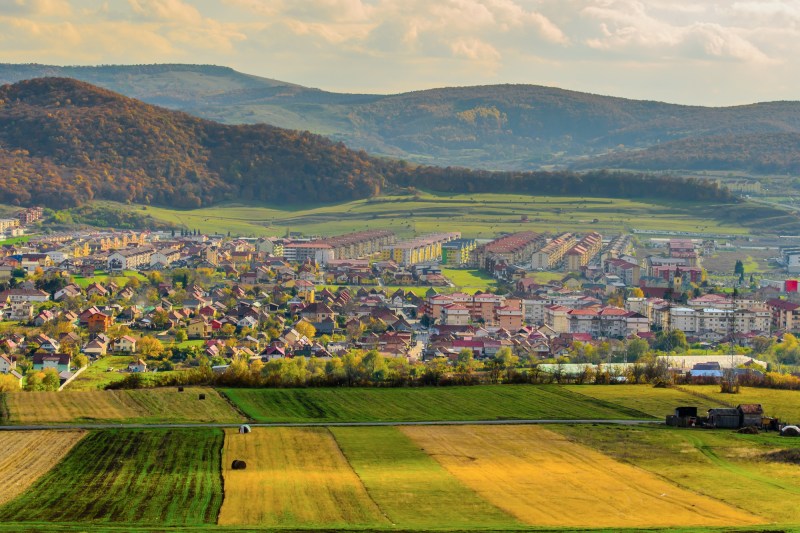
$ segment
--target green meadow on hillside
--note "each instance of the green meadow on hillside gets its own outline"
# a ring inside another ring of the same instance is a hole
[[[333,235],[366,229],[391,229],[404,236],[440,231],[459,230],[465,237],[490,238],[500,233],[529,230],[538,231],[598,231],[602,233],[616,233],[637,229],[746,234],[748,229],[711,218],[708,204],[692,202],[664,202],[657,200],[638,200],[498,194],[437,194],[421,193],[415,196],[384,196],[338,204],[307,206],[227,204],[194,210],[177,210],[151,206],[134,208],[139,212],[157,220],[199,231],[247,236],[282,235],[289,231],[298,231],[307,234]],[[124,209],[135,209],[130,206],[108,202],[100,203]]]
[[[293,389],[224,389],[223,393],[247,416],[257,422],[379,422],[402,421],[559,419],[648,419],[649,415],[627,407],[573,393],[558,386],[506,385],[489,385],[470,387],[385,388]]]

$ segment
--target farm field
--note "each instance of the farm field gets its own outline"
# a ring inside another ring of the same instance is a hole
[[[445,527],[454,529],[518,527],[522,525],[512,517],[479,497],[446,471],[443,467],[396,427],[345,428],[338,427],[330,429],[340,448],[372,498],[395,527],[412,528]]]
[[[175,525],[201,525],[215,522],[222,500],[222,487],[219,473],[223,436],[220,430],[108,430],[90,433],[55,467],[37,481],[27,492],[0,508],[0,519],[3,523],[20,522],[65,522],[143,524],[161,527]]]
[[[551,232],[561,230],[613,233],[638,229],[708,232],[731,234],[747,234],[746,228],[720,222],[702,214],[712,212],[707,204],[687,202],[666,204],[658,200],[639,200],[569,197],[550,197],[506,194],[436,194],[422,193],[417,196],[387,196],[338,204],[307,207],[270,206],[241,204],[228,204],[194,210],[175,210],[150,206],[133,206],[104,202],[117,208],[140,210],[158,220],[205,232],[251,236],[282,235],[288,230],[309,234],[330,235],[366,229],[392,229],[402,236],[457,229],[466,237],[490,238],[500,233],[527,230]],[[522,221],[523,216],[529,217],[527,222]]]
[[[338,447],[331,433],[326,428],[255,428],[251,434],[238,434],[236,429],[226,429],[223,456],[223,469],[225,496],[219,519],[220,525],[251,525],[281,527],[303,527],[388,526],[388,521],[368,494]],[[244,470],[231,470],[232,460],[244,460],[248,467]]]
[[[318,389],[223,389],[224,394],[247,416],[257,422],[345,422],[527,419],[634,419],[649,418],[646,414],[631,409],[582,396],[556,386],[502,385],[468,387],[385,388],[373,389],[362,388]]]
[[[110,368],[115,370],[126,369],[128,365],[134,358],[131,356],[120,356],[110,355],[101,358],[89,366],[71,382],[65,387],[65,391],[101,390],[108,384],[124,379],[126,374],[118,372],[108,372]]]
[[[718,405],[706,399],[676,388],[655,388],[651,385],[622,385],[566,385],[566,389],[574,393],[579,394],[614,404],[622,405],[646,413],[651,416],[662,419],[667,415],[672,413],[676,407],[690,405],[697,406],[699,412],[704,412],[708,409]]]
[[[433,426],[406,426],[401,429],[453,475],[486,500],[530,525],[558,527],[642,527],[750,525],[764,523],[763,519],[713,499],[692,493],[660,478],[568,440],[542,427],[526,426],[495,428],[480,426],[437,427]],[[542,495],[559,505],[542,505],[542,500],[531,495]]]
[[[721,394],[719,385],[686,385],[681,387],[691,392],[705,395],[718,401],[717,406],[729,405],[734,406],[744,403],[762,403],[766,416],[778,417],[781,421],[800,425],[800,391],[785,390],[750,387],[741,387],[739,394]]]
[[[24,392],[7,394],[7,401],[10,423],[15,424],[101,423],[106,422],[140,423],[238,422],[243,418],[215,390],[208,388],[188,388],[180,394],[175,388],[159,389],[100,391]],[[199,393],[206,394],[206,400],[198,400]]]
[[[86,433],[82,431],[10,431],[0,435],[0,502],[0,506],[21,494],[39,478],[56,465]]]
[[[776,433],[756,435],[745,435],[723,430],[679,429],[660,426],[630,428],[624,427],[597,426],[588,431],[583,428],[564,426],[553,426],[553,430],[566,436],[572,441],[594,448],[609,456],[653,473],[694,492],[715,498],[755,515],[772,524],[793,525],[793,530],[800,528],[800,519],[797,514],[797,503],[800,499],[800,465],[768,461],[765,455],[778,450],[800,447],[800,441],[779,437]]]

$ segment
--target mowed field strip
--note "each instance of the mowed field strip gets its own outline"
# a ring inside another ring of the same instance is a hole
[[[330,428],[340,447],[372,498],[395,526],[405,528],[422,528],[443,527],[455,529],[493,528],[499,529],[523,526],[516,519],[484,500],[449,473],[436,461],[428,455],[413,441],[396,427],[344,428]]]
[[[62,459],[86,433],[82,431],[12,431],[4,433],[0,436],[0,506],[21,494],[39,478],[61,461]]]
[[[174,388],[164,389],[95,391],[29,392],[7,394],[7,401],[10,423],[19,425],[30,424],[52,424],[78,422],[178,423],[190,423],[239,422],[244,418],[212,388],[187,388],[183,393]],[[199,400],[199,394],[205,394],[205,400]]]
[[[523,426],[496,428],[481,426],[462,426],[452,427],[402,427],[403,431],[453,475],[486,500],[530,525],[560,527],[615,527],[728,526],[761,524],[765,520],[714,499],[694,493],[666,481],[644,470],[617,461],[590,448],[571,442],[559,434],[534,426]]]
[[[555,385],[490,385],[471,387],[381,388],[360,388],[252,389],[223,389],[224,394],[243,412],[255,422],[264,423],[442,421],[549,419],[648,419],[649,415],[626,407],[576,394]]]
[[[163,526],[213,524],[216,520],[222,500],[221,469],[220,461],[223,438],[222,430],[108,430],[91,432],[72,449],[70,453],[23,494],[0,508],[0,522],[54,522],[140,524]]]
[[[623,384],[625,385],[567,385],[563,387],[568,391],[613,404],[623,405],[660,419],[673,412],[676,407],[683,406],[697,406],[699,413],[705,413],[709,408],[722,406],[720,404],[676,388],[657,388],[647,384],[633,385]]]
[[[240,434],[234,429],[226,430],[223,457],[223,469],[225,496],[219,519],[219,525],[250,525],[284,527],[302,527],[389,526],[389,522],[367,493],[358,477],[348,463],[330,432],[325,428],[255,428],[251,434]],[[246,470],[232,470],[231,465],[234,460],[244,460],[247,466]]]

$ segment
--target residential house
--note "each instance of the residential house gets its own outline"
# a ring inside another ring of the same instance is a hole
[[[33,371],[41,371],[50,368],[54,368],[58,374],[69,371],[71,364],[71,358],[69,354],[58,354],[36,353],[33,357]]]
[[[120,353],[135,353],[136,349],[137,341],[135,338],[126,335],[121,337],[115,341],[114,346],[114,351]]]

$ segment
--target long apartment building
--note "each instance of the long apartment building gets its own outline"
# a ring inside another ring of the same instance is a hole
[[[583,237],[580,241],[565,253],[566,261],[566,267],[568,271],[573,272],[578,271],[589,263],[599,253],[602,248],[602,235],[596,232],[591,232]]]
[[[150,267],[150,260],[156,250],[153,246],[148,245],[123,249],[112,252],[108,257],[107,264],[109,270],[118,270],[137,269],[144,266]]]
[[[500,261],[513,265],[527,264],[531,259],[532,255],[544,244],[545,239],[543,235],[535,232],[525,231],[504,236],[479,246],[471,253],[470,262],[472,266],[491,271],[495,265]]]
[[[372,230],[368,231],[357,232],[321,239],[287,243],[283,245],[283,254],[289,261],[303,262],[309,258],[319,264],[323,265],[332,260],[345,259],[356,259],[366,257],[382,251],[385,246],[389,245],[395,241],[395,233],[385,230]]]
[[[401,266],[408,267],[420,263],[439,261],[442,259],[442,246],[447,243],[461,238],[461,232],[448,232],[444,233],[433,233],[410,240],[391,244],[383,246],[382,251],[382,256],[383,260],[391,260]]]
[[[532,269],[543,269],[547,270],[555,268],[563,259],[566,253],[575,245],[577,240],[574,234],[568,232],[560,235],[554,238],[544,246],[533,254],[531,262]]]

